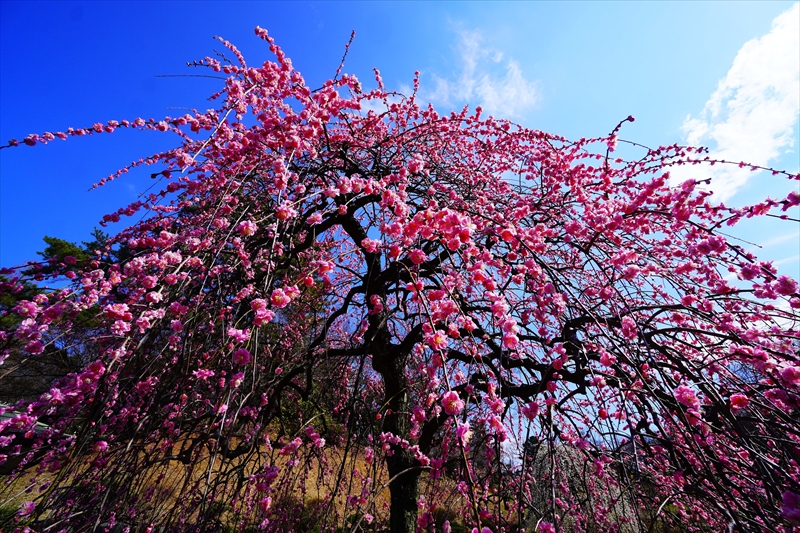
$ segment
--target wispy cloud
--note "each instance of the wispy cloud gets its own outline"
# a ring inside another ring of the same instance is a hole
[[[800,232],[796,231],[791,232],[787,233],[773,237],[761,243],[761,248],[766,248],[787,242],[800,243]]]
[[[732,66],[698,116],[687,116],[682,127],[688,144],[709,146],[711,158],[742,161],[766,167],[779,156],[794,146],[794,131],[800,112],[800,4],[796,4],[773,20],[771,32],[761,37],[746,42],[739,51]],[[748,170],[725,166],[682,168],[673,173],[673,179],[678,182],[691,177],[712,178],[712,188],[718,200],[725,201],[731,197],[757,174]]]
[[[480,32],[463,30],[458,33],[458,70],[453,78],[447,78],[431,73],[429,82],[423,73],[419,95],[421,100],[447,107],[468,105],[472,107],[479,105],[488,113],[500,118],[519,118],[522,114],[535,106],[539,100],[539,93],[536,82],[526,79],[518,63],[512,59],[505,60],[502,52],[492,49],[484,44],[484,40]]]
[[[800,259],[800,255],[793,255],[773,262],[774,266],[778,266],[782,265],[796,262]]]

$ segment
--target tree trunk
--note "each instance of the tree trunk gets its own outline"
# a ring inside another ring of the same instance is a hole
[[[419,463],[409,451],[393,445],[391,449],[393,453],[386,459],[390,479],[398,476],[389,486],[391,500],[390,511],[390,533],[415,533],[417,521],[417,501],[419,497]],[[407,385],[407,380],[403,358],[395,356],[389,360],[388,371],[382,374],[384,384],[385,404],[388,408],[384,420],[384,430],[402,438],[408,439],[410,427]]]
[[[389,486],[391,499],[390,508],[390,533],[415,533],[417,521],[417,501],[419,497],[419,481],[420,471],[416,468],[399,476]],[[390,478],[410,468],[417,466],[414,458],[405,450],[396,449],[394,455],[386,459]]]
[[[410,439],[410,428],[408,390],[408,379],[405,366],[411,350],[421,333],[421,329],[414,328],[399,346],[391,342],[392,336],[388,327],[387,309],[381,312],[369,314],[370,325],[365,345],[372,358],[373,369],[381,375],[384,387],[384,403],[385,409],[382,430],[402,439]],[[415,533],[418,511],[420,464],[409,451],[392,444],[391,453],[386,458],[390,479],[397,477],[390,484],[390,533]],[[377,282],[381,269],[380,255],[364,252],[369,267],[363,284],[372,289],[364,294],[368,302],[375,295],[386,302],[386,281]],[[353,217],[343,223],[343,227],[358,243],[368,236],[366,232]]]

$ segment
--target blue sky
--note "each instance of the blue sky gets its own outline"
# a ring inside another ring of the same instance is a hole
[[[799,46],[800,16],[794,2],[510,2],[375,3],[301,2],[18,2],[2,0],[0,4],[0,140],[20,139],[30,132],[58,131],[107,121],[183,114],[186,108],[210,108],[205,98],[219,88],[220,80],[160,75],[207,73],[184,66],[221,48],[211,37],[217,34],[237,44],[252,64],[272,58],[266,46],[252,34],[256,24],[268,29],[312,86],[333,75],[352,29],[358,32],[344,68],[369,84],[372,66],[379,68],[388,87],[402,89],[409,87],[415,70],[421,70],[422,94],[441,111],[481,104],[488,111],[532,127],[574,138],[607,134],[624,116],[635,115],[636,122],[625,126],[622,137],[653,146],[691,140],[729,158],[798,171]],[[45,234],[75,241],[85,240],[102,215],[135,200],[139,192],[151,184],[147,170],[131,173],[105,187],[89,192],[90,185],[128,162],[175,145],[177,139],[167,134],[120,131],[113,134],[0,151],[0,265],[9,266],[34,258]],[[797,223],[761,223],[740,228],[736,234],[762,246],[757,254],[777,262],[780,271],[800,278],[800,234]],[[720,200],[736,205],[786,193],[799,185],[762,173],[741,175],[714,168],[714,189]]]

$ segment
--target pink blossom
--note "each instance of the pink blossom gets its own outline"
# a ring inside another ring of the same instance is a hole
[[[233,357],[234,362],[239,365],[245,365],[249,363],[251,359],[251,354],[246,348],[240,348],[234,352]]]
[[[98,454],[103,452],[107,450],[108,448],[108,444],[105,440],[100,440],[95,443],[93,447],[93,451]]]
[[[317,261],[311,264],[314,266],[319,274],[322,275],[332,271],[335,267],[334,263],[330,261]]]
[[[426,261],[427,258],[425,253],[419,249],[415,249],[410,252],[409,256],[412,262],[417,265],[421,264]]]
[[[33,417],[26,414],[17,414],[10,419],[7,423],[7,427],[22,431],[26,431],[30,429],[36,422],[36,418]],[[1,422],[0,424],[0,428],[4,428]]]
[[[183,305],[178,302],[173,302],[168,309],[172,314],[180,316],[185,315],[188,311],[188,307]]]
[[[451,323],[449,324],[448,325],[448,329],[447,334],[452,338],[456,338],[454,339],[460,338],[460,332],[457,325],[455,323]]]
[[[239,372],[232,376],[230,382],[231,387],[236,388],[240,386],[244,379],[244,374],[240,372]]]
[[[299,448],[302,444],[302,441],[299,437],[292,440],[289,444],[282,448],[279,452],[280,454],[285,456],[294,454]]]
[[[380,313],[384,310],[384,306],[379,295],[374,295],[370,296],[370,301],[371,307],[369,313],[371,315]]]
[[[376,253],[381,245],[383,243],[379,240],[375,240],[366,238],[361,241],[361,246],[369,253]]]
[[[121,336],[129,332],[131,328],[130,323],[122,320],[117,320],[111,325],[110,329],[113,335]]]
[[[621,322],[623,336],[628,339],[633,339],[637,338],[637,326],[635,321],[629,316],[624,316]]]
[[[151,327],[151,323],[148,317],[144,317],[137,318],[135,322],[136,325],[139,329],[139,333],[142,333]]]
[[[418,173],[423,171],[425,164],[423,160],[419,158],[415,158],[408,162],[408,171],[412,173]]]
[[[448,343],[448,339],[446,333],[438,329],[433,335],[428,335],[428,344],[435,350],[441,350],[447,347]]]
[[[250,303],[250,308],[257,313],[252,323],[257,326],[271,322],[274,317],[275,319],[275,313],[267,308],[267,301],[262,298],[257,298]]]
[[[254,222],[248,220],[240,223],[236,228],[240,235],[245,236],[249,236],[253,235],[257,231],[258,227]]]
[[[31,515],[34,512],[36,504],[32,501],[27,502],[23,503],[17,513],[18,516],[23,517]]]
[[[125,304],[119,303],[117,304],[108,305],[104,308],[104,312],[107,317],[113,320],[121,320],[128,321],[132,320],[132,315],[129,311],[129,307]]]
[[[152,376],[145,380],[138,382],[134,387],[137,392],[138,393],[143,396],[149,394],[157,383],[158,379]]]
[[[775,289],[778,294],[786,296],[792,295],[798,291],[798,285],[797,281],[786,275],[782,275],[776,280],[775,285]]]
[[[516,335],[506,333],[503,337],[503,347],[507,349],[515,349],[519,344],[519,339]]]
[[[193,374],[198,380],[203,381],[207,380],[215,375],[215,371],[208,369],[198,369],[193,372]]]
[[[457,415],[463,410],[465,406],[464,402],[455,391],[448,391],[443,395],[442,400],[442,404],[445,411],[448,415]]]
[[[759,270],[757,266],[748,264],[743,266],[742,266],[739,272],[739,277],[744,280],[751,280],[755,278],[759,274]]]
[[[89,364],[86,368],[86,374],[94,376],[98,378],[104,374],[106,370],[106,368],[101,361],[97,360]]]
[[[688,407],[694,409],[698,409],[700,406],[700,402],[696,395],[695,391],[688,387],[683,385],[679,385],[681,386],[676,387],[674,391],[675,397],[679,402]]]
[[[13,310],[17,315],[24,317],[33,317],[37,316],[41,308],[32,301],[25,300],[17,303]]]
[[[784,382],[793,385],[800,385],[800,366],[787,365],[780,372],[780,376]]]
[[[701,241],[694,247],[696,251],[702,255],[710,255],[712,251],[712,249],[710,245],[707,241]]]
[[[432,513],[428,512],[424,512],[419,515],[417,519],[417,530],[422,531],[427,530],[429,526],[433,523]],[[417,503],[418,508],[423,509],[425,505],[424,498],[420,498]]]
[[[608,367],[612,366],[616,361],[616,357],[603,349],[600,354],[600,363],[605,366]]]
[[[374,459],[375,453],[374,449],[370,447],[366,447],[364,450],[364,454],[365,460],[368,464],[372,463]]]
[[[509,309],[509,307],[507,303],[500,299],[498,299],[492,303],[491,308],[494,317],[498,319],[502,319]]]
[[[800,526],[800,495],[790,491],[787,491],[782,494],[782,513],[788,522],[796,526]]]
[[[294,217],[297,215],[297,211],[293,207],[291,203],[285,202],[278,207],[276,211],[276,218],[279,220],[284,221]]]
[[[266,497],[261,499],[258,503],[259,508],[262,512],[266,512],[270,509],[272,502],[272,498],[268,496]]]
[[[34,340],[28,343],[27,343],[24,349],[30,354],[35,355],[42,353],[44,349],[44,346],[42,342],[38,340]]]
[[[256,311],[253,323],[257,327],[267,323],[271,322],[276,316],[274,312],[268,309],[264,308],[260,308]]]
[[[744,409],[749,405],[749,399],[745,395],[737,393],[730,396],[730,400],[731,408],[731,412],[735,414]]]
[[[322,221],[322,214],[319,212],[314,212],[307,218],[307,222],[308,224],[313,226],[314,225],[320,224]]]
[[[227,334],[232,338],[234,342],[240,343],[248,340],[250,336],[250,330],[241,330],[232,327],[228,329]]]
[[[159,292],[155,292],[151,291],[146,294],[146,301],[150,303],[158,303],[162,301],[163,297],[163,295]]]
[[[505,441],[507,438],[507,431],[500,417],[496,415],[489,416],[489,425],[491,429],[501,442]]]
[[[538,416],[539,412],[539,404],[536,402],[531,402],[522,407],[521,411],[523,415],[527,418],[532,421]]]
[[[287,306],[291,301],[291,297],[282,289],[279,288],[274,290],[271,296],[271,301],[273,305],[277,308],[283,308]]]

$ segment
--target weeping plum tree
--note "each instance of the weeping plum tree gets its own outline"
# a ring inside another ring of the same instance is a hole
[[[175,149],[139,161],[154,166],[161,190],[105,217],[106,224],[134,214],[141,217],[86,260],[4,270],[3,292],[14,293],[33,277],[70,280],[7,309],[0,338],[2,357],[26,364],[72,336],[75,316],[93,314],[92,359],[82,370],[56,382],[40,399],[2,408],[0,452],[20,465],[4,490],[6,503],[20,509],[5,527],[28,531],[99,531],[119,523],[132,531],[301,530],[388,530],[393,533],[474,528],[478,531],[789,531],[800,524],[800,380],[798,284],[732,241],[721,231],[747,217],[780,216],[800,203],[799,193],[737,209],[715,204],[693,179],[671,187],[667,174],[675,166],[711,163],[703,150],[676,145],[645,150],[633,161],[612,157],[624,120],[608,137],[573,141],[466,110],[445,115],[385,88],[376,70],[377,88],[366,92],[353,76],[339,74],[313,91],[263,29],[256,29],[277,59],[254,68],[225,40],[236,61],[208,58],[199,63],[227,76],[216,110],[153,122],[140,119],[25,137],[25,145],[125,128],[174,132],[182,138]]]

